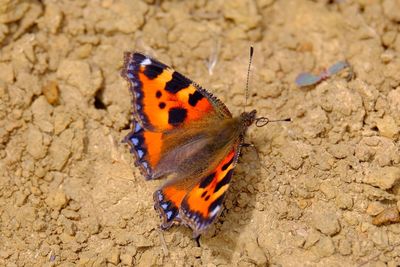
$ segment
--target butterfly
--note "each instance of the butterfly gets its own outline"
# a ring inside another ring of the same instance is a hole
[[[221,212],[224,198],[229,187],[233,172],[237,162],[247,129],[256,121],[263,125],[267,122],[265,117],[256,118],[256,110],[241,113],[238,117],[233,117],[229,110],[221,101],[206,90],[170,67],[146,55],[135,52],[125,52],[124,57],[124,66],[121,72],[122,77],[128,82],[131,94],[133,110],[132,129],[124,140],[129,144],[131,152],[135,157],[135,165],[139,167],[144,177],[148,180],[166,178],[170,179],[154,193],[154,207],[159,212],[162,219],[161,229],[169,229],[174,224],[183,224],[192,228],[194,237],[198,237],[202,233],[212,224]]]

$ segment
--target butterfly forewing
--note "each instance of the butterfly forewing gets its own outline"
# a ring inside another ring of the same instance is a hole
[[[160,178],[164,173],[157,171],[157,165],[162,158],[165,152],[162,148],[163,138],[165,134],[177,129],[185,131],[186,125],[203,119],[212,120],[222,119],[231,117],[231,114],[224,104],[209,93],[182,75],[166,65],[154,59],[139,53],[125,53],[125,58],[124,67],[121,74],[129,83],[132,97],[133,115],[132,131],[127,136],[125,140],[130,144],[132,151],[136,158],[136,163],[141,169],[147,179]]]

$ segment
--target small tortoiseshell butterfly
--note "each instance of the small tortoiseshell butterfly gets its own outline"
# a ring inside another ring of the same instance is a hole
[[[222,203],[228,189],[234,168],[237,162],[247,128],[255,122],[266,118],[256,118],[256,111],[244,112],[239,117],[233,117],[225,105],[210,93],[170,67],[154,59],[139,53],[133,53],[125,52],[124,67],[121,74],[128,82],[132,96],[133,111],[132,130],[125,139],[136,159],[135,165],[138,166],[147,180],[168,177],[172,179],[154,193],[155,207],[159,212],[163,220],[160,228],[167,229],[174,223],[183,224],[192,228],[195,237],[199,236],[204,230],[212,224],[222,210]]]

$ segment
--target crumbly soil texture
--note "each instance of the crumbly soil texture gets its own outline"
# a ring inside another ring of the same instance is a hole
[[[400,100],[400,2],[395,0],[339,0],[333,1],[283,0],[185,1],[89,0],[81,1],[59,0],[2,0],[0,4],[0,266],[340,266],[400,266],[400,155],[399,150]],[[246,110],[256,109],[260,115],[273,119],[291,118],[292,122],[271,123],[261,128],[251,126],[245,142],[254,144],[257,150],[245,148],[236,168],[221,216],[199,240],[198,247],[190,229],[179,225],[165,231],[159,230],[160,219],[153,208],[152,194],[164,181],[145,181],[135,166],[127,145],[121,142],[130,129],[131,102],[127,84],[120,76],[124,51],[140,51],[165,62],[208,89],[219,98],[237,115],[244,110],[248,55],[251,44],[255,49]],[[347,60],[352,67],[313,86],[299,88],[294,81],[301,72],[318,73],[340,60]]]

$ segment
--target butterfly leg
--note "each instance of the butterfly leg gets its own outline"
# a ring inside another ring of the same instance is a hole
[[[243,142],[242,147],[255,147],[255,145],[250,143],[244,143]]]
[[[201,235],[197,235],[199,236],[195,237],[195,240],[197,244],[197,247],[201,247],[200,240]]]

